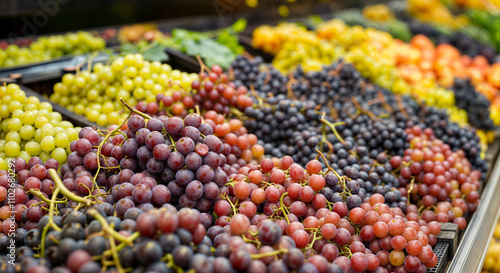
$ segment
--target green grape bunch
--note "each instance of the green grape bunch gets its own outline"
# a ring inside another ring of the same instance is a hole
[[[91,32],[80,31],[76,33],[68,33],[64,35],[42,36],[32,43],[27,47],[22,47],[12,44],[8,46],[5,50],[0,49],[0,68],[12,67],[31,64],[45,61],[71,54],[78,55],[89,52],[98,51],[104,49],[106,45],[105,40],[99,37],[94,36]]]
[[[45,102],[41,102],[38,98],[33,96],[27,97],[24,91],[16,84],[0,85],[0,118],[1,122],[0,141],[0,170],[7,170],[7,159],[11,158],[19,157],[27,161],[33,156],[38,156],[44,161],[50,158],[54,158],[61,164],[65,162],[68,154],[71,153],[70,146],[71,141],[76,140],[79,132],[81,128],[73,126],[71,122],[62,120],[62,117],[60,113],[53,111],[51,103]]]

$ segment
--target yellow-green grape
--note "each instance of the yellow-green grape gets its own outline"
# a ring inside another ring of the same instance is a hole
[[[34,135],[34,131],[35,131],[33,126],[29,125],[25,125],[19,130],[19,134],[22,139],[27,140],[32,139]]]
[[[22,126],[22,121],[20,119],[16,118],[11,118],[8,123],[8,127],[9,131],[16,131],[16,132],[20,130]]]
[[[52,151],[50,156],[55,159],[61,164],[65,162],[67,158],[67,151],[64,149],[59,147],[57,148],[56,148]]]
[[[11,119],[4,119],[6,120],[2,120],[1,125],[3,133],[4,132],[9,132],[8,124],[10,120]]]
[[[16,118],[21,119],[24,113],[24,111],[20,109],[16,110],[12,113],[12,118]]]
[[[43,151],[42,151],[39,156],[41,160],[43,160],[45,162],[49,159],[51,158],[51,154],[49,152]]]
[[[61,132],[55,135],[55,145],[59,148],[63,148],[67,147],[69,143],[69,139],[68,135],[64,132]]]
[[[40,102],[38,98],[34,97],[26,97],[25,93],[15,83],[0,87],[0,116],[2,116],[1,122],[0,143],[0,158],[5,161],[7,158],[20,157],[27,161],[33,156],[39,156],[44,161],[51,158],[51,154],[55,148],[59,149],[54,153],[63,164],[66,159],[67,154],[71,152],[69,147],[70,141],[77,138],[79,129],[74,127],[69,121],[62,121],[62,117],[60,113],[54,112],[51,104],[47,102]],[[97,83],[96,76],[84,75],[83,76]],[[71,82],[72,77],[64,77],[64,82]],[[58,135],[57,140],[57,147],[55,136]],[[72,140],[66,132],[70,133]]]
[[[96,122],[98,125],[103,127],[107,125],[108,123],[108,119],[107,115],[104,114],[100,114],[97,119]]]
[[[44,126],[43,125],[49,122],[47,118],[42,116],[40,116],[35,119],[35,127],[39,129],[40,129]]]
[[[32,156],[26,151],[24,150],[22,150],[17,157],[19,157],[23,159],[27,162],[29,161]]]
[[[5,148],[4,149],[7,156],[11,157],[15,157],[19,155],[20,151],[20,147],[18,143],[14,141],[9,141],[5,144]]]
[[[16,91],[12,94],[12,98],[13,100],[18,102],[23,103],[26,101],[26,95],[22,90],[18,90]]]
[[[42,151],[39,143],[35,141],[28,141],[25,146],[25,150],[31,155],[36,156],[38,156],[41,152]]]
[[[12,113],[17,110],[21,110],[22,108],[22,103],[18,101],[13,100],[9,102],[8,107],[10,113]]]
[[[8,132],[5,138],[6,141],[13,141],[17,143],[20,143],[21,141],[21,137],[19,133],[17,132]]]
[[[0,157],[0,170],[8,170],[8,165],[6,161]]]
[[[47,123],[42,126],[41,131],[42,138],[45,138],[47,136],[54,136],[54,129],[52,124],[48,123]]]
[[[55,140],[53,136],[44,136],[40,144],[42,145],[40,145],[42,149],[42,150],[48,152],[52,151],[55,147]]]

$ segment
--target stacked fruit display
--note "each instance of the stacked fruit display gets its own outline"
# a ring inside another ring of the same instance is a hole
[[[191,270],[195,272],[346,272],[357,271],[390,272],[423,272],[437,264],[438,258],[432,248],[441,229],[439,222],[455,222],[461,230],[467,226],[465,218],[476,210],[479,202],[478,192],[487,170],[486,164],[480,157],[479,140],[474,130],[452,123],[444,111],[421,105],[407,96],[400,96],[371,83],[352,64],[340,62],[325,67],[319,72],[308,73],[299,67],[286,77],[260,59],[237,58],[226,74],[220,66],[204,67],[197,77],[166,70],[167,66],[143,61],[139,55],[129,55],[106,66],[96,65],[94,71],[65,76],[54,88],[60,99],[67,99],[61,89],[75,90],[74,94],[89,96],[91,90],[103,90],[112,87],[126,90],[113,97],[121,102],[122,120],[106,119],[111,124],[106,131],[88,127],[75,132],[76,138],[71,138],[67,159],[62,161],[34,156],[16,158],[0,176],[2,234],[0,240],[2,252],[15,238],[17,267],[11,265],[8,255],[2,257],[2,270],[9,272],[114,272],[141,271],[166,272]],[[125,96],[137,93],[138,74],[149,72],[147,81],[160,78],[171,84],[162,86],[157,80],[158,90],[134,102]],[[18,87],[12,84],[4,87],[6,94],[17,94]],[[12,189],[16,194],[15,200],[7,198],[7,192]],[[129,80],[133,84],[129,91],[124,87]],[[9,133],[18,127],[6,126]],[[19,103],[26,112],[28,104]],[[16,182],[9,183],[12,172]]]
[[[293,69],[304,62],[304,69],[316,71],[321,69],[321,65],[312,66],[306,65],[312,61],[318,60],[319,64],[331,63],[332,58],[325,60],[321,54],[307,55],[310,51],[315,53],[318,43],[332,44],[340,47],[339,54],[334,57],[343,57],[348,61],[353,63],[360,72],[375,83],[398,94],[411,94],[425,101],[429,105],[447,108],[452,115],[454,120],[464,123],[467,121],[467,113],[456,108],[453,92],[438,86],[436,82],[431,80],[412,83],[405,80],[397,71],[396,53],[400,45],[387,33],[370,29],[364,29],[358,26],[352,27],[347,26],[342,20],[335,19],[318,26],[316,32],[307,31],[301,28],[292,35],[287,35],[287,39],[280,39],[278,33],[285,33],[282,28],[289,26],[281,25],[276,27],[264,26],[257,28],[253,34],[253,47],[262,48],[265,52],[277,54],[273,62],[282,71]],[[317,43],[306,46],[299,53],[304,52],[308,58],[293,58],[296,54],[293,50],[294,46],[302,39],[314,39]],[[290,64],[289,60],[295,60]]]
[[[66,74],[54,86],[50,99],[100,126],[76,128],[46,103],[25,95],[20,86],[13,84],[0,86],[0,272],[85,272],[320,272],[426,272],[440,262],[436,247],[442,223],[454,223],[459,230],[464,230],[480,203],[480,193],[489,167],[484,158],[484,145],[475,129],[494,129],[488,110],[490,96],[476,92],[480,85],[495,79],[494,67],[481,55],[471,58],[449,45],[435,45],[425,36],[416,36],[404,43],[379,30],[348,25],[337,19],[319,25],[312,31],[293,23],[259,27],[254,32],[253,45],[275,56],[272,64],[265,63],[261,57],[235,56],[242,49],[233,35],[241,30],[241,22],[228,29],[203,34],[178,29],[170,42],[185,41],[177,46],[204,51],[198,59],[202,68],[198,74],[188,74],[156,61],[147,61],[142,54],[129,54],[72,74]],[[392,13],[382,5],[363,10],[364,16],[378,22],[395,20]],[[137,42],[151,34],[164,36],[136,26],[121,33],[121,39]],[[489,248],[484,270],[497,270],[497,245],[494,241]],[[220,56],[209,50],[215,39],[223,41],[225,36],[230,56]]]
[[[5,48],[0,48],[0,68],[25,65],[39,62],[46,61],[66,55],[74,54],[76,55],[105,49],[106,43],[104,39],[95,36],[89,32],[80,31],[76,33],[68,33],[64,35],[43,36],[25,46],[19,46],[15,44],[6,45]]]

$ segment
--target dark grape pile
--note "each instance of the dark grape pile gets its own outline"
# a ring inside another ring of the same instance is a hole
[[[67,163],[60,166],[53,158],[45,162],[34,156],[27,162],[20,158],[14,160],[15,184],[14,220],[9,220],[11,210],[7,192],[10,187],[9,172],[0,171],[0,216],[2,226],[0,236],[1,272],[57,273],[142,272],[326,272],[330,273],[371,272],[424,272],[436,266],[438,258],[433,249],[441,229],[440,223],[453,222],[462,230],[467,226],[466,218],[478,208],[481,183],[487,167],[479,155],[478,141],[474,129],[461,127],[449,121],[445,112],[424,106],[404,96],[396,96],[364,79],[353,66],[341,61],[314,73],[306,73],[300,68],[285,77],[258,58],[250,60],[239,56],[227,74],[217,67],[200,75],[201,81],[192,81],[193,93],[181,91],[157,96],[156,102],[139,102],[136,109],[126,106],[132,112],[123,124],[102,130],[85,126],[71,145]],[[12,224],[16,247],[15,266],[9,263],[8,249]]]
[[[259,73],[256,80],[239,82],[255,89],[257,94],[256,102],[262,97],[275,96],[266,99],[264,103],[257,103],[257,109],[246,108],[247,114],[255,119],[246,121],[246,125],[251,132],[256,134],[261,140],[274,146],[267,145],[266,152],[272,156],[293,155],[297,152],[296,139],[290,131],[297,124],[296,133],[313,135],[315,140],[311,140],[311,148],[320,142],[321,137],[319,117],[326,112],[326,119],[333,123],[338,122],[345,123],[336,128],[343,137],[353,137],[353,141],[374,150],[370,152],[373,158],[383,150],[389,155],[402,154],[404,147],[404,129],[416,125],[433,130],[436,136],[452,147],[453,152],[462,148],[475,169],[486,172],[487,168],[485,161],[480,158],[480,149],[479,140],[473,128],[463,128],[454,122],[450,122],[446,112],[433,107],[427,107],[416,102],[408,96],[396,96],[387,90],[373,84],[362,77],[351,64],[341,61],[318,72],[304,73],[300,67],[293,73],[293,79],[282,76],[271,67]],[[255,71],[255,67],[262,66],[261,60],[249,60],[243,57],[235,59],[234,75],[248,70]],[[373,127],[377,128],[381,123],[380,130],[368,132]],[[327,137],[328,141],[332,142],[336,141],[333,136]],[[271,82],[276,82],[277,88],[273,88]],[[383,133],[385,127],[391,130]],[[293,147],[285,147],[287,142]],[[282,142],[271,143],[277,139]],[[307,143],[308,137],[303,140]],[[310,154],[307,150],[306,155]]]
[[[494,129],[493,121],[489,118],[490,114],[490,103],[488,99],[482,94],[476,91],[472,85],[469,80],[457,78],[451,88],[455,95],[456,105],[460,108],[466,110],[468,114],[468,122],[475,127],[486,131]]]

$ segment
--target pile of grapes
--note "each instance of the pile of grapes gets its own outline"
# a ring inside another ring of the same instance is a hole
[[[0,48],[0,68],[11,67],[31,64],[46,61],[66,55],[74,54],[79,55],[85,53],[105,49],[106,43],[104,39],[93,35],[92,33],[84,31],[80,31],[76,33],[69,33],[62,35],[43,36],[33,41],[28,40],[29,44],[25,45],[22,44],[19,46],[15,44],[6,45],[5,47]]]
[[[478,208],[480,188],[488,167],[480,155],[479,140],[474,129],[451,122],[445,111],[423,105],[406,96],[399,96],[370,82],[351,64],[340,61],[315,72],[306,72],[299,66],[286,76],[260,59],[237,58],[226,73],[220,66],[206,67],[196,76],[166,71],[166,66],[146,62],[137,56],[131,55],[89,72],[82,72],[75,77],[65,75],[54,96],[72,93],[103,100],[99,91],[112,92],[121,105],[106,108],[101,125],[109,125],[106,130],[88,127],[74,131],[75,138],[69,137],[70,128],[64,131],[41,124],[42,149],[48,145],[45,134],[54,133],[56,147],[63,144],[59,134],[68,134],[67,158],[33,154],[26,143],[12,139],[16,132],[24,140],[24,126],[32,126],[24,116],[32,107],[29,99],[23,100],[16,85],[3,86],[2,111],[12,116],[5,124],[5,133],[22,151],[16,154],[6,145],[5,170],[0,171],[1,272],[43,272],[307,272],[425,272],[439,262],[433,250],[443,222],[452,222],[465,229],[468,217]],[[137,86],[146,86],[157,89],[133,100],[124,95],[139,95]],[[118,118],[111,119],[109,108],[121,109]],[[89,106],[88,111],[97,111],[97,106]]]
[[[60,81],[54,85],[53,92],[50,96],[50,100],[63,106],[69,110],[85,117],[90,121],[102,126],[121,123],[128,115],[122,111],[126,108],[117,99],[122,99],[132,106],[136,106],[139,100],[147,103],[156,102],[156,96],[161,93],[169,94],[177,90],[183,90],[187,92],[191,91],[191,82],[198,79],[198,75],[174,70],[167,64],[146,61],[141,54],[127,54],[126,56],[115,59],[109,64],[105,65],[98,63],[90,70],[81,71],[75,74],[65,74]]]

